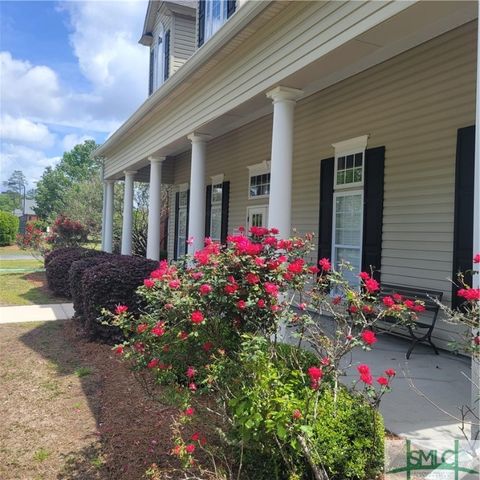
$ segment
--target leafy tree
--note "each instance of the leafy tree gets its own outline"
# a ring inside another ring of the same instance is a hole
[[[70,189],[85,181],[89,181],[96,176],[99,176],[99,172],[101,164],[98,159],[93,158],[92,153],[99,146],[92,140],[88,140],[81,144],[77,145],[70,151],[64,153],[62,158],[58,164],[54,167],[47,167],[37,185],[37,189],[35,195],[36,204],[35,211],[41,218],[48,219],[52,219],[63,213],[66,205],[66,198],[69,194]]]
[[[19,208],[18,199],[14,192],[8,191],[6,192],[0,193],[0,211],[11,213],[17,208]]]
[[[11,198],[8,199],[4,198],[0,210],[7,211],[12,211],[17,208],[21,208],[22,204],[22,200],[24,192],[28,183],[24,174],[21,170],[15,170],[10,176],[7,181],[4,181],[3,184],[8,190],[1,195],[5,194]],[[13,208],[10,207],[13,202]],[[5,208],[2,206],[5,205]]]

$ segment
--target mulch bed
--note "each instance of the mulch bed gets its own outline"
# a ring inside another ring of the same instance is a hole
[[[0,333],[0,380],[2,387],[0,394],[1,419],[0,440],[0,479],[5,480],[55,479],[72,480],[137,480],[148,478],[155,480],[173,480],[189,478],[209,478],[209,476],[185,476],[177,459],[170,453],[173,447],[171,427],[174,419],[181,414],[176,407],[161,404],[147,395],[133,374],[112,350],[110,346],[87,341],[80,333],[74,321],[39,323],[32,326],[25,324],[2,325]],[[155,475],[144,475],[152,465],[156,464]],[[78,375],[79,368],[89,368],[87,375]]]

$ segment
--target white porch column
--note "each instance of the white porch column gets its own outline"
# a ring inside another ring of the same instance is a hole
[[[114,205],[114,180],[105,180],[106,187],[105,206],[105,222],[104,245],[104,251],[112,253],[113,247],[113,227]]]
[[[148,217],[147,250],[146,254],[147,258],[154,260],[159,260],[160,256],[160,240],[161,218],[161,183],[162,163],[165,159],[165,157],[149,157],[150,165],[149,203]]]
[[[202,249],[204,245],[205,229],[205,174],[206,152],[206,144],[210,136],[201,134],[192,133],[188,137],[192,144],[191,160],[190,185],[189,217],[188,238],[193,238],[193,243],[188,245],[188,253],[192,254],[196,251]]]
[[[125,171],[124,199],[123,210],[122,236],[121,247],[121,255],[132,255],[132,237],[133,215],[134,182],[136,171]]]
[[[273,122],[271,156],[271,168],[268,222],[269,229],[274,227],[278,229],[280,238],[288,238],[291,233],[291,216],[292,182],[293,140],[294,107],[298,98],[303,94],[302,90],[279,86],[267,93],[267,97],[273,100]]]
[[[104,181],[102,182],[103,186],[102,205],[102,216],[101,237],[101,250],[104,251],[105,249],[105,229],[106,207],[106,182]],[[102,180],[103,178],[103,171],[102,173]]]
[[[475,149],[474,172],[473,232],[473,255],[480,253],[480,22],[477,17],[477,59],[476,82],[476,110],[475,133]],[[480,418],[480,358],[475,359],[472,355],[471,368],[472,381],[471,402],[471,407],[477,417],[476,422],[477,424],[472,426],[471,437],[474,440],[478,434],[480,429],[478,423]],[[472,288],[480,288],[480,274],[476,275],[472,275]],[[472,330],[475,335],[480,328],[480,319],[477,328]],[[473,268],[479,268],[479,265],[474,264]],[[477,3],[480,9],[480,2]]]

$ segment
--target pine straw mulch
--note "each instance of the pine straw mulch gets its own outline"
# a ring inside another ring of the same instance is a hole
[[[155,479],[174,480],[187,478],[174,457],[170,454],[172,447],[171,430],[174,419],[180,415],[178,409],[152,400],[143,390],[134,376],[108,346],[87,341],[80,333],[74,321],[0,325],[0,479],[5,480],[61,479],[66,480],[138,480],[146,477],[145,472],[153,464],[157,464]],[[209,478],[205,473],[195,478]]]

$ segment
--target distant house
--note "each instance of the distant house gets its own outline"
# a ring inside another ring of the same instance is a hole
[[[158,259],[160,244],[160,190],[164,184],[173,185],[168,236],[168,257],[173,260],[202,247],[205,235],[222,242],[238,225],[277,227],[284,238],[294,230],[317,233],[318,257],[330,257],[336,265],[344,258],[354,266],[352,282],[360,270],[373,267],[383,282],[442,291],[447,302],[456,296],[450,280],[458,269],[470,269],[474,240],[478,246],[479,226],[474,223],[474,197],[478,199],[478,163],[475,171],[475,135],[477,72],[477,2],[331,1],[202,1],[196,2],[180,1],[150,1],[140,42],[150,50],[148,99],[96,152],[104,158],[105,199],[103,249],[112,250],[114,183],[125,179],[125,196],[122,253],[131,254],[132,194],[134,180],[150,182],[148,240],[147,257]],[[446,340],[454,327],[441,323],[435,334]]]
[[[20,233],[25,233],[25,226],[27,222],[34,221],[38,220],[38,216],[34,213],[34,207],[37,205],[33,199],[24,199],[24,209],[14,209],[14,215],[18,217],[20,221],[19,228]]]

